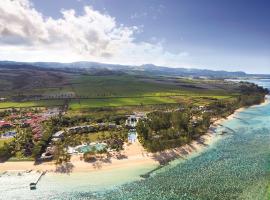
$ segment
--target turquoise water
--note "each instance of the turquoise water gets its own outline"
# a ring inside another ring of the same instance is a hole
[[[234,119],[224,122],[223,125],[234,130],[234,131],[224,135],[212,145],[204,151],[198,155],[194,156],[187,160],[176,160],[169,165],[157,171],[148,179],[140,179],[138,175],[144,173],[153,168],[153,166],[144,166],[127,169],[122,169],[111,171],[104,171],[100,173],[77,173],[69,176],[65,175],[46,175],[41,181],[36,191],[30,191],[23,186],[30,181],[29,176],[17,177],[0,177],[0,199],[72,199],[137,200],[230,200],[238,199],[243,200],[267,200],[267,187],[269,187],[270,173],[270,103],[262,106],[257,106],[249,108],[238,114]],[[256,81],[255,82],[266,87],[270,88],[270,80]]]
[[[44,176],[41,179],[37,185],[37,190],[30,190],[28,185],[32,182],[36,182],[40,174],[35,172],[27,173],[20,173],[16,172],[0,175],[0,200],[47,200],[52,199],[56,200],[63,199],[90,199],[85,197],[83,198],[77,198],[82,194],[89,193],[93,194],[97,194],[101,191],[109,190],[108,191],[113,190],[123,184],[124,184],[141,180],[140,175],[146,173],[156,167],[158,166],[148,165],[144,166],[132,166],[121,168],[122,169],[105,170],[94,172],[76,172],[69,174],[52,174],[48,173]]]
[[[218,141],[214,146],[199,156],[193,158],[173,167],[168,167],[168,170],[164,169],[161,172],[146,180],[126,185],[115,191],[111,191],[100,196],[109,199],[223,199],[241,199],[260,200],[267,199],[266,195],[267,187],[269,183],[270,136],[270,105],[263,107],[251,108],[238,115],[242,120],[233,120],[223,124],[235,130],[233,134],[224,136],[222,140]],[[87,196],[90,194],[84,194],[81,196]]]
[[[269,184],[270,176],[269,172],[270,154],[270,104],[262,106],[258,106],[247,109],[237,115],[235,119],[226,122],[222,125],[232,128],[234,132],[225,136],[203,153],[184,162],[182,161],[174,162],[173,166],[169,166],[161,170],[148,179],[124,185],[114,190],[108,191],[94,195],[90,193],[82,193],[77,196],[84,198],[97,199],[153,199],[191,199],[218,199],[223,200],[242,199],[259,200],[268,199],[267,194],[267,188]],[[263,81],[253,81],[270,89],[270,81],[265,80]]]

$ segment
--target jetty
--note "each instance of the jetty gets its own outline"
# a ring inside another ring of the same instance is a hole
[[[221,124],[217,124],[222,127],[223,127],[228,130],[232,132],[233,133],[237,132],[236,131],[227,126]],[[225,132],[226,132],[226,131],[225,130]]]
[[[140,175],[140,177],[145,179],[150,177],[152,173],[153,173],[158,170],[164,167],[166,165],[161,165],[152,170],[144,174]]]
[[[4,171],[4,172],[0,174],[0,177],[8,173],[6,172],[8,171]]]
[[[36,182],[32,182],[29,184],[30,188],[30,190],[35,190],[38,183],[41,179],[47,172],[47,171],[43,172],[42,172],[38,178]]]

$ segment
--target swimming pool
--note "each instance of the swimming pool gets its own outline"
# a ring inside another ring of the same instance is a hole
[[[75,150],[80,153],[85,153],[93,151],[95,152],[97,151],[101,151],[105,149],[106,149],[107,145],[103,143],[95,143],[97,144],[82,145],[77,147]]]
[[[137,134],[136,130],[132,130],[128,132],[128,140],[131,144],[132,143],[136,142],[137,138]]]

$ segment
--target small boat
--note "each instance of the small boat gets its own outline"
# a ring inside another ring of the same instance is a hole
[[[30,190],[35,190],[36,188],[36,183],[30,183]]]

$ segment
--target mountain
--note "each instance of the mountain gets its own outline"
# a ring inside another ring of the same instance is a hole
[[[250,76],[244,72],[240,71],[233,72],[223,71],[219,71],[203,69],[179,68],[173,68],[162,66],[158,66],[151,64],[147,64],[139,66],[124,65],[112,64],[108,64],[93,62],[85,62],[87,61],[79,62],[68,63],[48,62],[22,62],[4,61],[0,61],[0,67],[35,67],[49,69],[55,69],[62,70],[64,69],[70,71],[84,71],[91,72],[96,71],[94,72],[106,71],[106,72],[110,71],[114,72],[117,71],[126,73],[145,74],[153,75],[180,76],[211,77],[216,78],[241,77],[245,77]]]
[[[244,77],[248,75],[244,72],[240,71],[233,72],[223,71],[219,71],[203,69],[185,68],[172,68],[160,66],[156,66],[151,64],[146,64],[148,65],[142,65],[141,67],[146,71],[156,74],[168,75],[172,75],[181,76],[181,75],[188,76],[197,76],[216,77]]]

